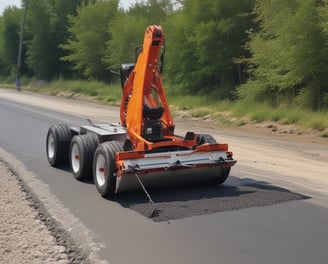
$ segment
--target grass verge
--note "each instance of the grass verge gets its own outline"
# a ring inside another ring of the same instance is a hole
[[[120,103],[122,90],[119,84],[111,84],[111,85],[96,81],[72,80],[57,80],[49,83],[41,81],[35,81],[23,88],[27,90],[57,96],[59,95],[71,98],[79,98],[84,97],[102,104],[106,104],[117,105]]]
[[[328,138],[328,108],[326,111],[316,112],[300,109],[296,107],[291,108],[287,106],[282,106],[275,108],[267,104],[250,102],[238,101],[218,100],[213,96],[203,96],[181,95],[167,92],[168,100],[174,112],[179,111],[185,111],[191,116],[196,118],[213,120],[216,122],[231,126],[242,126],[250,122],[254,122],[258,123],[265,122],[276,122],[283,125],[296,125],[304,129],[314,129],[322,132],[322,137]],[[23,89],[26,90],[53,95],[60,95],[73,98],[81,98],[85,97],[102,104],[119,105],[121,98],[122,90],[119,83],[111,84],[106,84],[97,81],[67,80],[57,80],[49,83],[42,81],[34,81],[22,80]],[[1,86],[15,88],[14,83],[9,85],[8,83]]]

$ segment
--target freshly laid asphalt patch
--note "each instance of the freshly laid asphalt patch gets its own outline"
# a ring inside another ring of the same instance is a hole
[[[245,179],[240,181],[236,186],[227,185],[215,186],[204,185],[200,186],[193,186],[157,189],[158,190],[148,190],[156,206],[150,203],[144,192],[138,191],[120,194],[116,201],[124,207],[134,210],[144,216],[151,219],[156,222],[167,221],[175,219],[179,219],[199,215],[211,214],[219,212],[243,209],[247,208],[256,207],[271,206],[275,204],[283,203],[295,200],[309,199],[310,197],[291,192],[290,190],[271,185],[265,182],[258,182],[253,180]]]

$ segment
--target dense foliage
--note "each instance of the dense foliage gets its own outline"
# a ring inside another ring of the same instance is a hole
[[[60,47],[67,51],[68,55],[61,58],[62,60],[71,62],[74,66],[74,69],[81,72],[86,77],[106,80],[108,75],[102,62],[105,55],[105,44],[110,38],[110,34],[108,30],[110,21],[114,18],[118,8],[118,1],[100,1],[95,4],[82,5],[78,7],[77,16],[69,16],[70,27],[68,29],[71,34],[71,38],[68,39],[66,44],[62,44]]]
[[[318,109],[326,108],[328,105],[328,42],[327,27],[328,20],[327,12],[328,8],[327,1],[309,0],[292,0],[288,1],[282,0],[262,0],[256,2],[255,10],[259,27],[259,31],[249,31],[250,38],[247,47],[252,56],[246,59],[242,60],[248,64],[248,70],[250,77],[246,84],[241,86],[238,90],[238,94],[245,99],[255,100],[270,101],[275,105],[283,102],[288,103],[292,102],[307,108]]]
[[[22,10],[15,8],[11,8],[6,10],[2,17],[0,17],[0,34],[1,32],[0,39],[0,75],[4,76],[12,74],[15,74],[15,63],[17,60],[18,53],[19,41],[18,33],[20,29],[20,24],[17,18],[22,17]]]
[[[231,97],[234,87],[242,81],[243,77],[239,65],[234,65],[233,58],[239,57],[245,55],[245,51],[242,47],[247,36],[246,31],[252,24],[251,14],[254,0],[204,0],[200,1],[196,0],[184,0],[184,8],[172,14],[165,24],[166,28],[168,52],[167,67],[168,72],[171,79],[180,86],[181,90],[190,93],[196,93],[200,92],[208,94],[215,94],[221,97]]]
[[[166,37],[166,52],[165,77],[166,86],[171,87],[179,94],[203,94],[219,99],[234,99],[238,97],[250,101],[268,102],[275,106],[284,105],[292,105],[319,110],[328,108],[328,8],[328,0],[181,0],[177,1],[163,0],[150,0],[138,1],[127,10],[122,8],[119,0],[29,0],[25,30],[22,74],[32,77],[47,80],[62,78],[74,79],[91,79],[114,83],[120,63],[134,62],[134,48],[141,43],[146,26],[153,24],[162,24]],[[24,8],[8,7],[0,17],[0,77],[15,75],[19,40],[19,32]]]

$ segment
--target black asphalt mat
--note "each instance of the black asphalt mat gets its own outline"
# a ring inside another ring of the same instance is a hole
[[[162,188],[163,189],[148,190],[155,204],[151,204],[143,191],[139,191],[124,193],[120,194],[115,200],[124,207],[134,210],[144,216],[151,219],[156,222],[166,221],[190,217],[198,215],[202,215],[234,210],[256,207],[270,206],[295,200],[309,199],[310,197],[295,193],[289,190],[279,187],[271,185],[265,182],[259,182],[248,179],[239,179],[237,185],[221,185],[217,186],[209,185]]]

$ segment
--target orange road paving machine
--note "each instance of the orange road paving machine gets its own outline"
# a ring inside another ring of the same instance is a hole
[[[222,184],[228,177],[232,166],[236,163],[227,144],[218,144],[211,135],[187,132],[185,136],[179,136],[174,134],[175,126],[169,108],[161,78],[163,59],[161,53],[164,43],[164,34],[161,27],[153,25],[146,28],[143,45],[139,50],[136,63],[122,64],[120,70],[123,92],[120,109],[120,124],[94,124],[89,120],[90,124],[79,127],[71,127],[65,124],[56,124],[51,126],[48,131],[46,141],[46,152],[49,163],[53,166],[69,163],[75,178],[79,180],[85,180],[92,177],[99,193],[103,196],[112,196],[118,192],[133,189],[139,186],[146,187],[172,185],[193,182],[211,182],[215,184]]]

